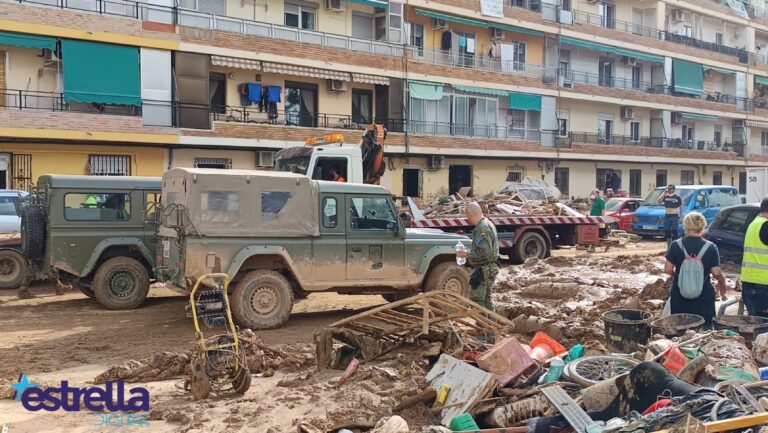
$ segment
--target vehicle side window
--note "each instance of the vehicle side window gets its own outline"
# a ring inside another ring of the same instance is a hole
[[[725,231],[735,232],[739,233],[744,232],[751,212],[749,209],[733,209],[730,213],[719,225],[719,229]]]
[[[148,221],[155,221],[155,215],[157,211],[157,207],[160,203],[161,198],[161,194],[156,192],[149,192],[145,194],[144,209],[146,214],[145,219]]]
[[[695,199],[694,208],[702,208],[702,209],[707,207],[707,191],[703,190],[696,192]]]
[[[240,206],[239,194],[237,192],[221,191],[208,191],[201,193],[201,220],[208,222],[233,222],[239,220],[240,216],[239,212]]]
[[[277,191],[261,192],[261,213],[262,221],[274,220],[282,210],[293,195],[291,192]]]
[[[394,230],[397,226],[397,221],[393,212],[386,198],[355,197],[351,199],[350,212],[350,225],[352,230]]]
[[[715,189],[710,192],[709,198],[710,206],[715,207],[725,207],[735,205],[740,203],[740,199],[736,190],[730,189]]]
[[[632,201],[625,203],[625,211],[630,212],[634,212],[637,210],[638,204],[635,202],[630,202]]]
[[[6,195],[8,196],[0,196],[0,215],[5,216],[15,216],[16,214],[15,202],[18,196]]]
[[[337,199],[333,197],[327,197],[323,199],[322,209],[323,213],[323,228],[334,228],[338,225],[337,210]]]
[[[64,212],[65,219],[71,221],[126,221],[130,219],[130,194],[120,193],[67,193],[64,198],[64,203],[65,207]]]

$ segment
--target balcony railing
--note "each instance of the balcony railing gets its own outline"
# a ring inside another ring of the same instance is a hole
[[[408,121],[410,134],[423,135],[452,136],[495,139],[515,141],[538,141],[542,138],[540,131],[535,129],[526,129],[524,125],[500,126],[502,125],[475,125],[454,123],[410,120],[412,121]]]
[[[663,39],[663,31],[653,28],[639,25],[615,19],[608,19],[602,16],[581,11],[573,10],[573,18],[575,23],[591,25],[612,29],[623,32],[641,36],[650,37],[656,39]]]
[[[608,135],[600,133],[576,132],[569,132],[566,137],[558,136],[556,143],[558,147],[571,147],[572,143],[583,144],[595,144],[625,146],[632,146],[697,150],[702,151],[721,151],[736,152],[739,156],[743,156],[743,145],[735,143],[723,143],[707,140],[688,140],[680,138],[644,137],[635,137],[623,135]]]
[[[543,76],[545,68],[541,65],[523,63],[512,61],[503,61],[498,58],[491,58],[485,53],[466,54],[455,51],[450,51],[426,48],[420,49],[413,49],[409,50],[411,54],[410,58],[414,60],[427,62],[432,64],[445,65],[468,68],[515,74],[520,74],[539,78]]]
[[[71,103],[65,102],[63,94],[54,92],[46,92],[6,89],[0,89],[0,103],[4,109],[47,111],[62,111],[86,113],[131,116],[141,116],[141,107],[129,105],[111,105],[91,103]]]

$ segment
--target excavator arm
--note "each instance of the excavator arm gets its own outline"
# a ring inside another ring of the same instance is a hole
[[[383,125],[372,124],[368,126],[360,144],[362,157],[364,183],[369,184],[379,185],[386,168],[384,163],[383,154],[383,145],[386,138],[387,132]]]

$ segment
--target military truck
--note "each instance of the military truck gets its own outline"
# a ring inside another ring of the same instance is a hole
[[[468,271],[456,264],[454,247],[459,241],[470,244],[465,236],[444,233],[439,230],[406,228],[398,218],[389,191],[381,186],[319,181],[298,174],[278,172],[176,168],[164,173],[161,200],[161,216],[158,231],[162,249],[158,256],[157,279],[187,292],[200,275],[223,272],[228,274],[232,280],[230,299],[234,319],[239,325],[253,329],[266,329],[280,326],[289,318],[295,298],[315,292],[335,292],[345,294],[382,294],[389,300],[402,298],[423,290],[446,289],[466,295],[468,291]]]
[[[22,200],[18,211],[21,217],[21,249],[30,264],[22,290],[33,280],[56,280],[66,285],[73,284],[89,297],[95,297],[100,304],[110,309],[130,309],[140,306],[148,295],[157,246],[156,227],[153,215],[147,215],[147,210],[152,211],[152,203],[159,201],[161,178],[126,176],[84,176],[42,175],[30,195]]]

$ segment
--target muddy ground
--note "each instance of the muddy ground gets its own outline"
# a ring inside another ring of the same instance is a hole
[[[330,323],[385,302],[381,297],[315,294],[297,304],[289,322],[280,329],[256,333],[267,346],[284,348],[298,361],[279,366],[271,377],[254,377],[250,390],[241,398],[217,397],[201,403],[193,402],[190,395],[180,388],[182,380],[176,379],[146,384],[151,396],[150,427],[112,427],[106,430],[168,432],[295,432],[297,422],[306,421],[325,429],[346,423],[365,425],[391,413],[392,406],[420,388],[426,366],[418,353],[393,356],[376,364],[397,372],[397,379],[366,364],[343,388],[334,387],[341,371],[314,372],[312,335]],[[77,291],[56,296],[47,284],[34,286],[35,299],[18,300],[13,292],[0,292],[0,398],[0,425],[10,423],[9,433],[48,431],[75,432],[106,431],[94,425],[100,418],[85,411],[70,413],[27,412],[17,401],[8,400],[8,385],[25,372],[34,383],[57,384],[64,379],[83,387],[109,367],[131,360],[146,358],[163,351],[184,352],[194,337],[192,324],[183,311],[186,299],[165,288],[153,289],[144,307],[131,311],[107,311]],[[554,334],[566,344],[600,336],[602,330],[598,314],[615,306],[629,305],[656,308],[663,289],[654,295],[663,262],[663,242],[644,242],[636,245],[590,255],[580,250],[560,250],[546,262],[534,262],[518,267],[506,266],[498,277],[495,298],[499,311],[512,319],[523,320]],[[434,421],[432,413],[416,408],[405,415],[413,430]]]

